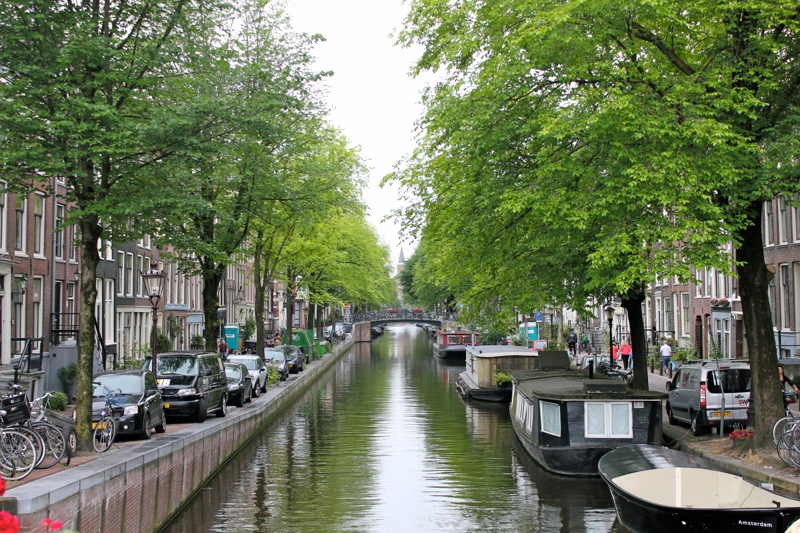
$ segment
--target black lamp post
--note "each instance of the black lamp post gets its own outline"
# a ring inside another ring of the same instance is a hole
[[[612,349],[613,341],[613,324],[614,308],[610,305],[605,308],[605,311],[609,326],[609,354],[610,360],[613,364],[613,347]]]
[[[152,309],[152,371],[155,377],[157,377],[157,339],[156,335],[158,311],[158,304],[160,300],[163,289],[163,281],[165,277],[165,273],[158,270],[158,261],[152,260],[148,271],[140,272],[145,287],[145,291],[151,303]]]

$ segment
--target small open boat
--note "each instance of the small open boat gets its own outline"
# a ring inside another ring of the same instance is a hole
[[[653,533],[683,531],[785,532],[800,517],[800,501],[781,496],[751,483],[738,476],[720,470],[704,459],[682,452],[655,445],[631,445],[618,448],[604,455],[599,461],[598,470],[610,489],[620,525],[628,531]]]

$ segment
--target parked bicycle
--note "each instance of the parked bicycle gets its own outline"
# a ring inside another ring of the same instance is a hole
[[[100,383],[94,382],[95,387],[95,392],[94,397],[105,397],[105,406],[101,411],[99,420],[93,422],[93,448],[98,453],[107,451],[111,446],[114,441],[116,434],[116,420],[114,415],[113,404],[110,399],[115,395],[120,394],[119,389],[113,391]],[[98,389],[102,392],[102,396],[97,395]]]

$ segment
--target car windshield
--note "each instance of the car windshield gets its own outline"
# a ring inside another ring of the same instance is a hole
[[[229,361],[243,364],[249,370],[256,370],[259,368],[257,359],[229,357]]]
[[[94,386],[93,397],[100,398],[105,397],[109,390],[116,392],[118,389],[122,395],[141,395],[143,392],[142,379],[139,375],[131,374],[120,374],[118,375],[110,375],[96,376],[93,380]]]
[[[194,357],[170,356],[158,356],[157,361],[158,372],[159,376],[174,375],[194,376],[198,374],[197,363],[198,359]],[[145,368],[147,368],[150,363],[146,362]]]
[[[227,377],[237,380],[241,378],[242,373],[241,372],[241,368],[238,366],[233,366],[225,365],[225,372]]]

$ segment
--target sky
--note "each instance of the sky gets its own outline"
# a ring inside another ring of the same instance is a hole
[[[320,33],[327,39],[315,47],[318,69],[334,71],[327,83],[329,88],[327,101],[331,109],[331,122],[343,132],[352,146],[360,146],[361,155],[369,169],[369,185],[363,197],[370,210],[370,221],[377,230],[382,241],[389,246],[392,264],[396,263],[401,247],[407,260],[417,245],[409,241],[401,242],[399,223],[381,221],[398,203],[398,188],[393,186],[379,187],[380,180],[392,170],[394,164],[414,149],[413,130],[415,120],[422,115],[421,94],[424,82],[408,76],[411,67],[419,52],[395,46],[392,34],[401,28],[407,9],[402,0],[287,0],[287,10],[294,30],[311,34]]]

